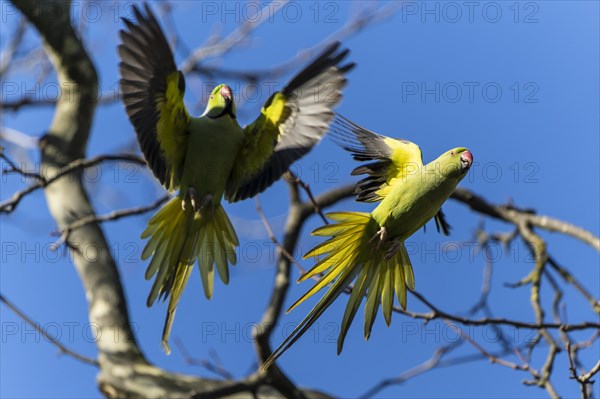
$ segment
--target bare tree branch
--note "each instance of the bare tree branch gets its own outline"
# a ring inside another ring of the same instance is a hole
[[[131,208],[113,211],[105,215],[96,215],[94,214],[83,217],[71,223],[62,229],[60,233],[60,239],[51,246],[54,251],[64,243],[67,242],[70,235],[75,230],[92,223],[97,224],[109,221],[117,220],[125,217],[143,214],[149,212],[158,208],[170,198],[170,195],[165,195],[150,204],[145,206]]]
[[[284,249],[289,255],[296,246],[302,222],[300,210],[298,187],[295,183],[289,183],[290,189],[290,207],[285,227],[284,239],[277,262],[277,266],[274,286],[269,303],[258,326],[254,328],[255,349],[261,366],[271,354],[272,350],[270,346],[269,339],[279,317],[282,313],[283,305],[290,284],[291,264],[290,259],[284,255]],[[262,372],[267,374],[269,379],[279,382],[274,386],[285,396],[293,398],[303,398],[293,384],[275,363],[273,366]]]
[[[479,350],[482,355],[491,361],[511,368],[527,371],[534,377],[534,383],[545,388],[552,397],[559,397],[549,379],[555,358],[560,351],[555,341],[546,330],[554,329],[564,333],[569,331],[600,328],[600,323],[586,322],[575,324],[567,324],[558,320],[554,323],[543,322],[543,311],[538,299],[532,300],[532,304],[537,307],[536,323],[502,318],[485,317],[481,319],[476,319],[450,314],[439,309],[417,292],[411,293],[432,310],[429,314],[405,311],[398,307],[394,307],[394,311],[411,317],[428,321],[438,319],[456,322],[464,325],[483,326],[498,326],[505,325],[519,328],[536,330],[545,337],[549,345],[548,357],[541,371],[535,370],[526,362],[521,365],[507,361],[490,353],[477,343],[468,337],[464,337],[461,330],[461,336]],[[310,187],[305,187],[296,179],[291,179],[291,184],[295,184],[296,188],[292,193],[293,202],[298,200],[299,195],[297,187],[303,187],[310,199],[302,205],[305,214],[322,213],[321,208],[352,195],[355,188],[351,185],[330,191],[317,198],[310,195]],[[506,243],[514,239],[516,232],[520,233],[534,252],[537,260],[538,273],[542,273],[544,269],[541,265],[545,264],[547,257],[545,250],[545,245],[538,235],[532,232],[528,225],[521,222],[514,231],[506,235],[496,235],[492,237],[480,237],[480,241],[485,245],[486,240],[493,239]],[[483,278],[482,292],[479,303],[471,309],[470,314],[485,306],[489,290],[491,275],[491,268],[489,264]],[[415,372],[419,373],[424,372],[434,367],[441,359],[439,353],[444,351],[443,347],[437,350],[429,361],[419,366],[415,370],[409,371],[409,377]],[[272,232],[259,205],[257,209],[272,241],[283,251],[286,247],[279,244]],[[539,277],[528,278],[532,284],[532,298],[539,298]],[[387,380],[381,383],[385,386],[392,381]],[[287,257],[288,261],[294,263],[294,258]],[[378,390],[383,388],[379,385],[373,388]],[[296,229],[302,229],[302,222]],[[371,395],[370,391],[365,396]]]
[[[584,322],[576,324],[548,323],[534,323],[502,318],[490,318],[472,319],[448,313],[441,310],[435,306],[422,295],[416,291],[410,291],[412,295],[432,310],[430,313],[421,313],[406,311],[398,307],[394,307],[394,311],[411,317],[417,319],[428,320],[441,319],[445,319],[465,325],[477,326],[494,325],[506,325],[522,329],[540,330],[543,329],[560,329],[566,331],[572,331],[592,329],[596,329],[600,328],[600,323],[594,322]]]
[[[19,99],[8,101],[3,101],[0,105],[0,109],[10,112],[19,112],[22,108],[55,106],[60,101],[54,98],[40,98],[28,96],[25,96]],[[117,93],[104,94],[97,99],[97,105],[104,105],[113,104],[119,101],[120,97]]]
[[[210,57],[222,56],[246,40],[252,32],[269,19],[268,18],[287,4],[288,0],[280,0],[282,1],[270,2],[263,6],[260,12],[258,20],[248,20],[239,25],[234,31],[224,38],[211,38],[210,41],[194,51],[187,59],[183,61],[179,68],[182,73],[186,74],[190,72],[197,63]]]
[[[85,152],[96,103],[97,81],[96,71],[86,51],[70,23],[70,1],[52,2],[53,6],[60,7],[60,19],[45,19],[40,4],[33,0],[13,0],[15,4],[35,27],[44,39],[46,49],[57,71],[60,86],[70,94],[62,96],[57,103],[53,122],[41,142],[42,160],[41,180],[37,181],[1,205],[2,212],[10,212],[26,194],[43,187],[50,211],[61,231],[76,222],[75,215],[95,215],[81,179],[82,168],[108,160],[125,160],[146,164],[135,156],[101,156],[85,161]],[[89,318],[101,329],[111,329],[119,339],[108,338],[109,334],[100,334],[97,343],[100,372],[97,380],[101,392],[108,398],[127,397],[163,398],[168,397],[191,397],[223,387],[230,388],[228,382],[168,373],[148,363],[138,346],[131,328],[124,295],[118,271],[105,238],[96,221],[89,220],[69,232],[66,242],[69,248],[90,244],[98,250],[98,257],[86,257],[77,251],[73,251],[74,264],[84,284],[89,307]],[[249,387],[239,392],[238,397],[254,397],[255,388],[245,380],[238,383]],[[265,397],[282,397],[268,388]],[[306,396],[323,397],[308,391]]]
[[[290,171],[288,171],[289,178],[291,178],[299,185],[303,188],[307,195],[311,204],[312,204],[314,212],[319,215],[324,224],[329,224],[314,196],[310,187],[310,186],[295,175]]]
[[[7,46],[6,50],[2,52],[0,62],[0,79],[2,79],[8,70],[11,65],[13,58],[15,54],[18,50],[22,43],[25,32],[27,27],[26,20],[21,19],[18,24]]]
[[[392,385],[399,385],[415,377],[423,374],[438,367],[444,356],[449,353],[458,346],[457,343],[440,347],[436,349],[430,358],[418,365],[393,378],[383,380],[371,388],[359,397],[364,399],[371,398],[382,390]]]
[[[584,287],[582,283],[577,280],[567,269],[559,265],[556,260],[552,257],[548,255],[548,265],[558,273],[562,277],[564,281],[572,285],[590,304],[595,312],[600,314],[600,300],[594,298],[592,294]]]
[[[26,177],[34,178],[37,181],[24,189],[15,193],[12,197],[0,204],[0,213],[10,213],[14,211],[22,199],[27,195],[41,188],[45,188],[67,176],[71,176],[70,179],[80,179],[80,176],[73,177],[72,174],[87,168],[93,167],[107,161],[123,161],[141,165],[146,165],[146,161],[135,155],[130,154],[114,155],[102,155],[87,159],[78,159],[74,160],[62,167],[55,165],[43,164],[40,173],[32,173],[24,170],[8,159],[2,151],[0,154],[13,168],[4,173],[18,173]]]
[[[292,262],[296,263],[290,255],[296,247],[299,235],[306,220],[313,214],[319,210],[332,205],[338,201],[351,195],[354,189],[353,185],[332,190],[312,200],[318,205],[316,206],[311,202],[301,202],[298,179],[286,179],[290,188],[290,207],[284,233],[283,244],[279,246],[271,231],[270,235],[278,247],[279,253],[273,293],[258,328],[254,332],[256,350],[261,366],[272,353],[269,340],[278,319],[282,313],[284,301],[289,287]],[[279,376],[281,371],[275,363],[265,371],[269,375]],[[268,223],[264,224],[269,231]],[[260,206],[258,209],[260,214]]]
[[[248,22],[243,23],[225,38],[213,37],[199,49],[193,51],[191,55],[182,62],[180,68],[184,74],[193,72],[211,78],[218,76],[222,78],[233,79],[255,83],[262,80],[271,79],[281,76],[308,59],[323,46],[334,41],[343,41],[358,33],[367,27],[383,21],[397,13],[403,5],[401,1],[390,1],[382,7],[370,6],[368,2],[363,9],[348,20],[343,27],[309,49],[300,51],[294,56],[279,65],[265,69],[251,70],[234,70],[201,64],[203,60],[213,57],[222,56],[247,40],[251,35],[267,18],[262,18],[252,24]],[[262,16],[271,17],[285,6],[288,0],[283,1],[275,1],[265,4],[258,14]]]
[[[184,358],[185,362],[189,365],[199,366],[220,377],[226,380],[233,380],[234,376],[228,371],[220,365],[210,361],[206,359],[197,359],[191,356],[189,352],[183,343],[179,338],[175,338],[174,341],[175,345]]]
[[[481,353],[485,357],[489,359],[492,364],[498,364],[511,369],[516,370],[521,370],[525,371],[529,369],[529,367],[527,364],[523,365],[508,361],[501,358],[497,357],[490,353],[479,344],[467,334],[465,334],[460,328],[454,328],[460,335],[462,339],[469,343]],[[446,320],[446,324],[451,325]]]
[[[47,22],[33,0],[13,0],[43,37],[45,47],[54,66],[64,95],[56,101],[28,97],[1,104],[0,108],[16,111],[26,106],[57,106],[54,120],[41,140],[42,170],[37,174],[11,161],[2,151],[0,157],[8,164],[4,173],[16,173],[29,180],[27,186],[0,204],[0,213],[12,213],[24,197],[40,188],[44,189],[50,211],[56,221],[61,236],[56,245],[65,244],[74,251],[74,262],[89,297],[89,318],[102,327],[119,328],[119,342],[98,341],[98,359],[78,359],[100,366],[99,387],[108,398],[125,396],[214,398],[231,395],[238,397],[327,397],[324,393],[300,389],[275,365],[266,371],[258,371],[238,381],[217,363],[193,360],[182,345],[180,349],[188,364],[198,364],[227,381],[171,374],[148,363],[142,353],[131,330],[118,270],[99,227],[100,223],[150,211],[164,203],[166,196],[147,206],[113,211],[105,215],[95,215],[81,180],[84,169],[106,161],[131,162],[145,166],[144,160],[134,155],[104,155],[86,159],[86,147],[96,105],[117,101],[117,96],[98,96],[98,81],[94,67],[78,35],[71,26],[68,0],[56,2],[62,9],[62,19]],[[394,378],[383,381],[367,393],[372,395],[387,386],[401,383],[442,365],[484,359],[518,370],[529,372],[532,377],[526,384],[542,387],[553,397],[559,396],[550,380],[561,348],[557,342],[564,342],[569,362],[569,375],[579,383],[584,399],[600,367],[599,362],[586,373],[577,356],[577,350],[591,347],[599,335],[600,323],[593,321],[569,322],[566,317],[562,289],[554,273],[589,302],[595,312],[600,314],[600,302],[571,272],[550,256],[546,243],[538,234],[540,230],[563,233],[600,251],[600,239],[591,232],[573,224],[510,205],[496,205],[469,190],[458,188],[452,198],[466,205],[474,212],[510,223],[515,229],[509,233],[489,234],[480,228],[478,240],[485,252],[490,242],[508,243],[518,237],[526,243],[536,261],[531,272],[515,286],[530,286],[530,299],[536,320],[531,322],[492,316],[488,301],[494,267],[490,261],[484,265],[480,298],[465,316],[442,310],[416,291],[412,294],[429,309],[423,313],[394,308],[395,312],[426,322],[436,320],[468,326],[494,326],[501,335],[503,326],[535,330],[538,334],[534,341],[523,347],[515,347],[501,340],[502,351],[494,352],[461,332],[461,342],[437,348],[429,359]],[[281,242],[275,237],[257,199],[257,211],[278,251],[274,287],[259,328],[254,331],[257,356],[261,364],[271,353],[269,338],[281,316],[291,277],[291,264],[303,268],[292,256],[304,224],[313,215],[317,213],[326,224],[323,209],[353,195],[354,185],[339,187],[317,196],[313,195],[310,186],[297,178],[289,179],[291,206]],[[181,64],[184,72],[253,82],[285,73],[316,50],[320,45],[301,51],[281,65],[269,69],[252,71],[227,69],[202,63],[207,58],[220,57],[244,43],[264,19],[256,23],[245,22],[224,38],[213,36],[203,47],[196,50]],[[321,43],[343,39],[371,24],[383,20],[402,7],[402,2],[390,2],[382,7],[368,5],[344,26]],[[553,322],[546,321],[546,313],[541,296],[542,283],[549,283],[554,292],[552,307]],[[451,359],[444,357],[462,342],[469,342],[478,352],[474,355]],[[92,242],[102,255],[94,261],[82,257],[75,248]],[[539,370],[530,365],[533,351],[547,346],[547,355]],[[588,341],[574,343],[567,332],[589,330],[595,331]],[[19,25],[7,54],[12,57],[19,46],[25,28]],[[286,4],[280,1],[266,4],[270,14]],[[51,337],[45,336],[64,353],[79,358]],[[515,353],[521,362],[511,362],[502,357]],[[3,57],[0,76],[8,69]],[[30,324],[36,324],[16,310],[17,314]],[[300,188],[306,191],[307,201],[301,199]],[[10,304],[0,293],[0,300],[12,309]],[[42,72],[44,80],[50,71],[46,68]]]
[[[600,371],[600,360],[596,363],[594,367],[587,373],[578,374],[577,369],[574,363],[571,352],[571,347],[570,343],[566,343],[566,348],[569,364],[569,369],[571,374],[571,378],[576,380],[580,384],[582,397],[584,399],[588,399],[592,396],[591,392],[592,384],[595,383],[591,379],[594,375]]]
[[[100,366],[98,360],[80,354],[66,347],[58,340],[50,335],[35,322],[26,315],[10,301],[5,296],[0,293],[0,302],[4,303],[4,304],[20,318],[42,335],[45,339],[57,347],[62,354],[72,357],[80,362],[96,366]]]
[[[468,205],[471,209],[479,213],[515,224],[524,223],[550,231],[559,232],[576,238],[600,251],[600,238],[596,237],[590,232],[582,228],[569,223],[551,217],[532,214],[530,210],[520,210],[513,207],[500,205],[491,204],[481,196],[477,195],[466,189],[462,188],[457,188],[452,195],[451,198]]]
[[[300,264],[279,242],[275,236],[271,227],[264,213],[260,204],[259,196],[255,196],[256,210],[267,232],[269,238],[274,245],[280,250],[283,255],[287,257],[289,261],[293,263],[297,268],[303,272],[305,272],[304,268]]]

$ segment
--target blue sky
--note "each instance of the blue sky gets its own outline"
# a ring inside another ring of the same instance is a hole
[[[408,2],[394,16],[344,41],[358,67],[352,73],[339,111],[372,130],[419,143],[426,161],[453,147],[466,146],[473,152],[476,163],[461,184],[498,204],[509,201],[576,224],[598,235],[600,230],[599,21],[599,3],[590,1],[542,1],[528,2]],[[457,338],[441,321],[426,325],[395,314],[390,328],[378,317],[369,343],[362,338],[362,315],[356,318],[341,356],[336,356],[335,343],[346,300],[341,297],[302,339],[280,359],[280,364],[300,386],[318,388],[344,398],[360,395],[382,379],[393,377],[429,358],[434,349]],[[194,357],[207,358],[215,350],[225,367],[237,377],[244,375],[255,361],[250,330],[261,318],[273,281],[272,246],[251,201],[225,206],[241,239],[240,262],[233,270],[229,287],[217,283],[213,300],[207,302],[201,293],[199,273],[195,272],[180,304],[172,335],[182,340]],[[95,356],[83,289],[68,256],[49,250],[55,228],[41,192],[25,198],[16,212],[0,219],[2,250],[0,291],[67,345],[84,354]],[[2,330],[0,384],[1,397],[100,397],[95,383],[96,369],[64,356],[8,310],[0,306]],[[443,207],[453,229],[451,237],[440,236],[433,226],[411,238],[417,290],[449,313],[464,314],[479,296],[484,260],[470,245],[457,251],[457,242],[471,242],[481,218],[453,201]],[[359,2],[292,2],[256,30],[252,45],[227,54],[220,65],[228,69],[262,69],[283,63],[300,49],[313,46],[338,29],[362,7]],[[160,336],[166,307],[145,308],[150,283],[143,279],[146,263],[138,260],[144,243],[138,238],[150,214],[102,225],[117,260],[132,320],[144,353],[153,362],[171,371],[210,376],[206,371],[187,365],[177,349],[169,358],[161,351]],[[436,370],[379,393],[378,397],[544,397],[546,392],[520,383],[529,375],[481,361]],[[90,173],[86,180],[97,213],[149,203],[163,194],[146,169],[107,165]],[[174,1],[173,20],[187,47],[196,49],[213,32],[229,33],[239,21],[253,19],[254,3]],[[114,17],[127,14],[127,3],[106,2],[98,9],[74,0],[74,7],[90,22],[86,42],[100,74],[102,93],[114,92],[118,78],[116,49],[119,24]],[[495,316],[533,321],[528,288],[510,289],[503,285],[523,278],[532,267],[526,248],[520,242],[505,253],[496,247],[491,303]],[[356,164],[327,138],[294,167],[316,194],[355,179],[348,174]],[[583,282],[596,298],[600,295],[599,253],[569,237],[543,232],[553,256]],[[118,151],[134,142],[134,134],[120,103],[98,108],[88,148],[88,156]],[[5,113],[2,125],[39,137],[52,119],[52,108]],[[54,79],[37,87],[29,69],[11,73],[2,82],[2,100],[14,99],[29,91],[52,97]],[[276,235],[281,238],[287,207],[287,186],[280,181],[259,197]],[[261,85],[240,110],[240,121],[249,123],[272,88],[282,87],[293,72]],[[568,363],[564,354],[558,358],[552,380],[561,396],[579,396],[579,386],[568,378]],[[595,319],[587,303],[569,289],[566,295],[568,319],[572,322]],[[272,342],[277,345],[308,310],[313,301],[282,317]],[[19,18],[9,3],[2,1],[2,49]],[[198,100],[209,82],[189,78],[186,99],[191,110]],[[462,329],[491,351],[498,348],[492,331],[466,328]],[[2,176],[0,199],[6,199],[24,184],[18,176]],[[317,242],[306,233],[320,224],[313,217],[304,229],[297,256]],[[580,354],[585,366],[591,367],[599,356],[599,343]],[[334,209],[370,211],[374,206],[346,200]],[[485,218],[485,227],[491,232],[508,232],[512,226]],[[526,343],[532,333],[506,329],[513,342]],[[307,283],[293,286],[288,294],[288,306],[307,289]],[[545,357],[544,346],[534,354],[532,364],[539,368]],[[453,353],[457,356],[477,353],[466,343]],[[414,297],[409,297],[409,310],[425,311]],[[242,99],[248,87],[228,81]],[[546,305],[553,299],[547,284],[541,290]],[[36,43],[36,35],[30,31],[26,41],[31,47]],[[584,341],[592,332],[573,334],[573,338]],[[36,163],[36,152],[28,155]]]

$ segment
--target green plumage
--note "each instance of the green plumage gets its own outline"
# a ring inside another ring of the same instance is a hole
[[[303,281],[311,277],[319,276],[318,282],[290,307],[291,310],[322,289],[329,286],[325,294],[297,327],[272,354],[262,367],[267,368],[302,336],[329,306],[355,281],[343,317],[337,347],[338,355],[342,350],[345,337],[363,299],[366,295],[364,319],[364,337],[368,340],[379,308],[381,306],[386,324],[390,326],[394,296],[402,308],[406,308],[407,298],[406,289],[414,290],[415,281],[412,267],[404,242],[434,217],[437,227],[447,233],[449,228],[441,211],[441,207],[467,172],[472,163],[472,154],[465,148],[454,148],[426,165],[422,163],[421,152],[418,146],[405,140],[398,140],[375,134],[339,115],[332,127],[334,138],[358,160],[372,162],[354,169],[353,174],[368,174],[356,185],[357,200],[367,202],[381,201],[371,213],[349,212],[336,212],[325,215],[335,223],[316,228],[311,235],[331,237],[308,252],[304,258],[317,257],[321,260],[298,281]]]
[[[167,190],[180,192],[151,218],[141,238],[149,238],[141,258],[150,259],[145,278],[154,280],[147,302],[149,307],[158,299],[169,300],[166,320],[162,338],[165,349],[169,354],[168,339],[177,305],[195,264],[199,266],[205,297],[213,296],[215,268],[223,284],[230,282],[229,266],[236,263],[236,248],[239,244],[235,231],[221,204],[223,197],[233,202],[251,197],[263,191],[280,178],[292,163],[308,152],[325,134],[334,115],[332,109],[341,101],[341,91],[347,83],[345,75],[354,67],[354,63],[342,64],[348,53],[337,43],[332,44],[295,76],[282,90],[271,96],[254,122],[245,127],[239,125],[232,91],[225,83],[215,87],[209,97],[205,112],[199,117],[191,117],[184,104],[185,82],[183,74],[178,71],[169,45],[149,6],[145,3],[143,12],[136,4],[132,7],[136,22],[124,19],[126,29],[120,31],[121,43],[119,47],[122,98],[128,116],[134,128],[142,151],[154,175]],[[328,96],[316,95],[326,92]]]

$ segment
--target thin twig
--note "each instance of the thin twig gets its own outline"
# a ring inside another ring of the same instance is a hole
[[[305,273],[305,270],[295,258],[288,252],[286,248],[281,245],[275,236],[271,227],[264,213],[260,204],[259,196],[257,195],[255,198],[256,210],[267,232],[268,236],[271,241],[281,252],[287,259],[291,262],[303,273]]]
[[[577,369],[572,358],[571,353],[571,347],[570,343],[567,343],[566,347],[569,364],[569,369],[571,374],[571,378],[577,381],[580,385],[582,399],[588,399],[591,397],[590,393],[591,387],[594,382],[591,379],[594,375],[600,371],[600,359],[596,364],[588,373],[582,374],[577,374]]]
[[[525,280],[531,283],[531,290],[530,299],[535,316],[537,324],[543,324],[544,314],[541,297],[541,286],[542,278],[548,258],[545,241],[537,234],[533,230],[528,222],[520,221],[517,225],[520,234],[534,256],[535,260],[535,265],[533,270]],[[536,377],[534,383],[540,387],[544,387],[552,398],[560,397],[551,383],[550,378],[556,357],[560,350],[558,345],[552,336],[544,327],[537,331],[546,341],[549,346],[547,357],[545,362],[541,369],[539,378]]]
[[[14,33],[11,38],[6,50],[2,52],[0,59],[0,79],[2,79],[11,66],[12,62],[14,56],[17,52],[22,43],[27,26],[26,19],[20,19]]]
[[[38,173],[37,181],[24,189],[15,193],[12,197],[0,204],[0,213],[10,213],[14,211],[19,203],[25,196],[38,189],[46,187],[66,175],[79,170],[95,166],[104,162],[111,161],[121,161],[128,162],[140,165],[146,165],[145,160],[135,155],[130,154],[114,155],[101,155],[88,159],[82,159],[76,160],[59,169],[52,177],[46,178]],[[33,177],[32,173],[28,173],[26,177]],[[20,170],[14,170],[14,172],[20,173]]]
[[[558,273],[565,282],[572,285],[590,304],[595,312],[600,314],[600,300],[596,299],[583,285],[583,284],[576,279],[567,269],[559,265],[557,261],[552,257],[548,255],[548,265]]]
[[[24,97],[14,100],[0,102],[0,109],[10,112],[16,112],[25,107],[31,108],[32,107],[42,107],[55,106],[61,98],[48,98],[36,96],[22,96]],[[102,95],[98,98],[97,103],[99,105],[106,105],[113,104],[119,101],[120,97],[118,93],[111,93]]]
[[[214,363],[206,359],[197,359],[191,356],[189,352],[183,343],[177,336],[174,340],[175,345],[182,355],[185,362],[189,365],[198,366],[203,368],[210,372],[211,372],[226,380],[233,380],[234,376],[220,365]]]
[[[301,215],[298,188],[296,183],[289,182],[290,192],[290,207],[284,231],[284,239],[276,265],[276,271],[275,280],[269,303],[263,314],[261,321],[253,332],[259,365],[263,364],[272,353],[269,339],[283,310],[283,305],[289,289],[291,270],[291,260],[283,254],[283,248],[289,253],[295,248],[299,235],[300,228],[303,222]],[[260,368],[258,375],[272,382],[274,387],[286,397],[298,399],[305,399],[303,394],[276,364],[265,370]]]
[[[559,232],[576,238],[600,251],[600,238],[595,236],[589,231],[570,223],[546,216],[532,214],[530,210],[520,210],[514,207],[497,205],[490,203],[482,197],[464,188],[457,188],[453,193],[451,198],[467,205],[473,210],[479,213],[498,219],[510,222],[515,224],[524,223],[550,231]]]
[[[438,360],[434,367],[432,367],[419,373],[413,372],[418,370],[425,365],[430,365],[431,359],[437,357],[439,351],[446,351],[445,355],[456,348],[465,341],[462,339],[453,343],[437,348],[433,353],[432,357],[426,361],[415,367],[410,369],[396,377],[382,380],[369,389],[365,394],[361,395],[362,398],[372,397],[385,388],[394,385],[400,385],[415,377],[433,369],[447,367],[484,360],[490,360],[480,352],[467,355],[457,356],[450,358],[443,357]],[[496,358],[501,358],[507,355],[514,353],[516,348],[510,348],[510,350],[502,349],[501,351],[487,352]]]
[[[4,303],[6,306],[25,322],[32,327],[48,341],[57,347],[62,354],[70,356],[77,360],[87,364],[93,365],[99,367],[100,365],[96,359],[82,355],[68,348],[55,338],[49,335],[39,324],[35,322],[26,315],[2,294],[0,292],[0,302]]]
[[[457,342],[449,345],[442,346],[436,349],[430,358],[418,365],[408,370],[396,377],[383,380],[371,388],[359,397],[364,399],[371,398],[385,388],[392,385],[400,385],[411,379],[427,372],[439,366],[440,363],[445,355],[449,353],[458,346]]]
[[[322,220],[324,224],[329,224],[329,223],[322,211],[314,196],[310,187],[307,183],[303,181],[292,172],[288,170],[289,177],[293,179],[298,185],[300,185],[306,193],[312,206],[313,206],[314,212],[318,214]]]
[[[67,242],[70,234],[75,230],[92,223],[100,223],[117,220],[125,217],[143,214],[158,208],[170,198],[170,195],[166,195],[145,206],[129,208],[120,210],[116,210],[104,215],[98,215],[92,214],[76,220],[68,225],[59,232],[60,238],[49,247],[53,250],[57,250],[63,243]]]
[[[435,306],[417,291],[410,291],[412,295],[432,310],[428,313],[421,313],[406,311],[398,307],[393,308],[394,311],[416,319],[430,320],[439,319],[446,319],[460,323],[464,325],[480,326],[491,325],[508,325],[516,328],[537,330],[544,329],[560,329],[566,331],[571,331],[591,329],[596,329],[600,328],[600,323],[592,322],[584,322],[576,324],[548,323],[541,323],[525,322],[502,318],[490,318],[472,319],[448,313],[441,310]]]
[[[512,362],[506,360],[495,356],[489,352],[479,344],[475,341],[467,334],[466,334],[459,328],[454,328],[455,331],[458,332],[462,339],[471,344],[475,348],[493,364],[497,364],[516,370],[521,370],[526,371],[530,367],[527,365],[522,365]],[[454,327],[453,325],[444,320],[446,324],[450,327]]]
[[[191,53],[189,57],[182,62],[179,68],[182,73],[186,74],[190,72],[198,62],[202,61],[210,57],[217,57],[222,56],[237,46],[249,37],[253,31],[259,27],[273,15],[287,4],[288,0],[283,0],[266,3],[257,14],[260,17],[256,20],[250,19],[245,21],[226,37],[218,40],[212,39],[213,43],[206,43]]]
[[[39,174],[34,172],[28,171],[20,167],[14,162],[7,157],[2,149],[0,147],[0,159],[5,160],[8,165],[8,167],[2,170],[2,174],[10,174],[15,173],[20,175],[26,178],[31,178],[43,184],[45,183],[45,179]]]

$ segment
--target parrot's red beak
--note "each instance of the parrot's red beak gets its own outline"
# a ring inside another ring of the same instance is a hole
[[[461,170],[465,170],[469,169],[473,162],[473,158],[472,154],[469,150],[465,150],[467,151],[462,152],[460,157],[461,165]]]
[[[234,104],[232,91],[230,87],[226,85],[223,85],[220,90],[220,93],[223,98],[225,102],[225,107],[221,115],[227,114],[229,115],[234,119],[236,119],[236,117],[233,104]]]
[[[233,97],[232,91],[230,87],[226,85],[223,85],[220,91],[220,93],[226,101],[231,101]]]

